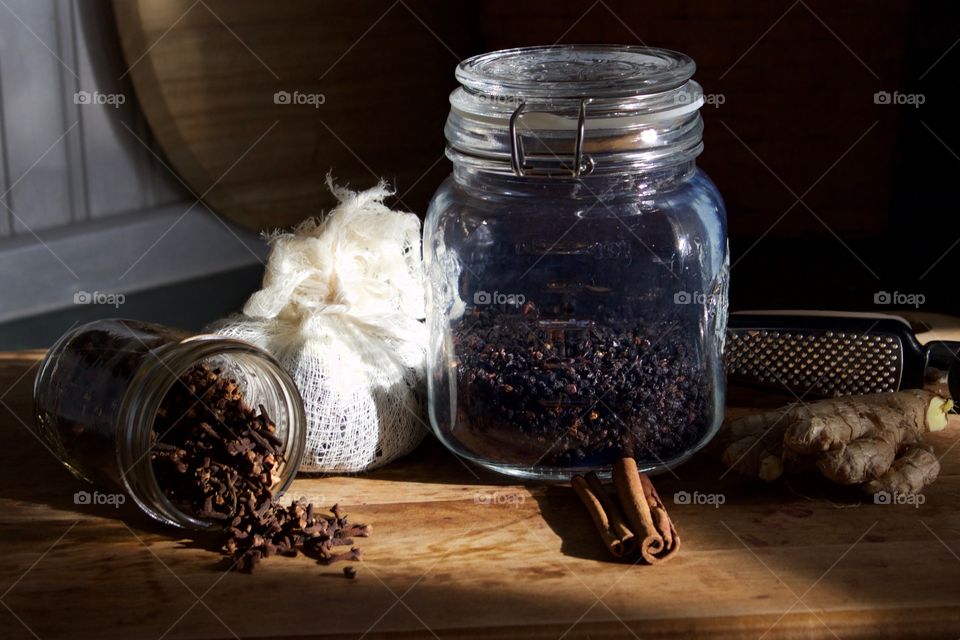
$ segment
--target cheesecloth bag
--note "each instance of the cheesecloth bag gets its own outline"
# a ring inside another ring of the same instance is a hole
[[[375,188],[357,193],[336,186],[328,175],[327,184],[340,204],[322,220],[308,219],[291,232],[269,235],[270,252],[261,289],[250,297],[240,315],[229,318],[213,328],[217,333],[250,342],[271,352],[297,383],[305,405],[308,426],[306,452],[300,470],[308,472],[356,472],[381,466],[412,451],[426,434],[422,414],[426,340],[424,317],[424,287],[419,220],[414,214],[389,210],[382,200],[393,193],[383,181]]]

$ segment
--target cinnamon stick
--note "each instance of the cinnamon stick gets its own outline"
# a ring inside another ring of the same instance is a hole
[[[635,537],[625,523],[621,511],[610,498],[596,474],[592,472],[585,477],[577,475],[572,478],[571,483],[574,490],[587,509],[604,544],[614,557],[621,558],[632,553],[635,548]]]
[[[649,479],[638,471],[635,460],[631,458],[623,458],[615,463],[613,469],[613,478],[623,511],[639,542],[640,553],[644,560],[652,565],[669,559],[679,550],[680,540],[663,504]]]
[[[640,481],[644,491],[644,495],[650,508],[655,528],[660,534],[664,541],[664,548],[669,557],[677,552],[680,546],[680,539],[661,499],[649,478],[644,474],[640,474]],[[664,560],[668,558],[660,556],[659,560]],[[645,556],[646,561],[653,562]]]

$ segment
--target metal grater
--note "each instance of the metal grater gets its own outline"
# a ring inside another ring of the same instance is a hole
[[[927,346],[921,345],[908,322],[896,316],[873,314],[839,314],[823,312],[747,312],[730,314],[725,352],[727,374],[730,382],[783,390],[787,388],[798,396],[819,397],[892,391],[935,385],[945,386],[955,398],[960,391],[960,361],[956,357],[960,343],[940,342]]]

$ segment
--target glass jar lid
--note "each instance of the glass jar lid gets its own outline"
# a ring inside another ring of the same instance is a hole
[[[455,74],[462,85],[450,95],[451,110],[445,129],[449,156],[454,162],[517,175],[579,175],[637,170],[690,160],[702,151],[702,123],[698,111],[703,102],[702,88],[691,79],[696,65],[687,55],[669,50],[635,46],[561,45],[502,50],[477,56],[460,63]]]
[[[582,45],[561,45],[507,49],[484,54],[467,59],[458,66],[455,75],[460,84],[478,93],[531,98],[631,97],[642,94],[658,93],[681,85],[692,77],[696,67],[694,61],[684,54],[664,49],[634,46]]]

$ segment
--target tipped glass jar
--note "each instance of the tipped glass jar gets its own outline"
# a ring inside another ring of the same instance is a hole
[[[282,494],[294,478],[304,452],[306,424],[302,401],[293,380],[269,354],[248,343],[215,335],[197,335],[158,325],[129,320],[109,319],[78,326],[64,334],[45,356],[35,380],[34,395],[37,434],[76,476],[105,489],[120,491],[131,497],[144,512],[162,523],[193,529],[222,528],[223,523],[211,522],[170,498],[155,474],[152,451],[170,428],[155,429],[155,424],[176,425],[198,405],[218,416],[214,398],[199,397],[182,375],[199,365],[231,382],[245,403],[270,415],[282,453],[282,464],[272,471],[272,495]],[[162,404],[172,389],[189,400],[183,416],[167,416]],[[225,428],[214,419],[213,429]]]
[[[655,472],[684,461],[711,438],[722,421],[725,387],[721,361],[727,314],[728,256],[725,209],[716,187],[694,163],[702,150],[701,87],[692,80],[694,61],[682,54],[661,49],[575,45],[512,49],[478,56],[460,63],[445,131],[453,172],[432,199],[425,226],[424,251],[428,273],[429,409],[433,431],[455,453],[496,471],[524,477],[563,480],[589,469],[604,473],[621,456],[635,457],[643,471]]]

